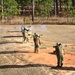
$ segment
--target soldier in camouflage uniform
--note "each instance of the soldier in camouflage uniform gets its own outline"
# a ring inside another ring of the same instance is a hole
[[[21,30],[23,37],[24,40],[22,41],[25,42],[23,41],[29,42],[28,35],[28,33],[29,29],[27,29],[23,26],[21,26]]]
[[[62,44],[60,43],[56,43],[56,46],[54,46],[57,58],[57,65],[58,63],[57,67],[62,67],[64,58],[64,52],[62,46]]]
[[[37,52],[38,54],[38,49],[40,44],[41,46],[40,37],[40,36],[35,33],[34,33],[33,37],[34,45],[34,52],[36,53]]]

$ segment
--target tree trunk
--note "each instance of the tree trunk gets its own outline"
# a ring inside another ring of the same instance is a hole
[[[58,14],[58,0],[55,0],[55,10],[57,16]]]
[[[32,20],[34,23],[34,0],[32,2]]]
[[[3,4],[3,0],[2,0],[1,5],[2,3],[2,22],[4,19],[4,13]]]
[[[74,8],[74,0],[72,0],[72,5]]]
[[[61,0],[60,1],[60,11],[62,11],[61,4]]]
[[[58,0],[54,0],[54,8],[55,16],[58,15]]]

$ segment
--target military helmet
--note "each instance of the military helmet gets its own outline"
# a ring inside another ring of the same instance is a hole
[[[61,45],[61,43],[59,42],[57,42],[56,45],[57,46]]]

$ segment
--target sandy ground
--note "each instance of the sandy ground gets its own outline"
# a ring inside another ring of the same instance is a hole
[[[22,42],[23,40],[22,35],[20,31],[20,25],[0,25],[0,75],[75,75],[75,26],[73,25],[42,25],[44,26],[40,25],[36,26],[30,25],[25,27],[28,27],[32,33],[37,32],[38,34],[42,34],[41,38],[39,39],[41,39],[41,43],[42,43],[39,49],[39,53],[34,53],[34,47],[33,40],[30,36],[29,39],[29,43]],[[64,58],[64,64],[62,68],[58,68],[56,67],[57,63],[56,55],[54,54],[53,53],[54,49],[53,47],[56,43],[57,42],[61,42],[64,46],[65,53]]]

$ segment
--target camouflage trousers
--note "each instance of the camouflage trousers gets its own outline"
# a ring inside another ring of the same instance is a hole
[[[23,37],[23,41],[29,42],[28,35],[27,37],[23,31],[22,33]]]
[[[64,58],[62,54],[61,56],[57,56],[57,63],[58,65],[56,66],[61,67],[63,66],[63,62]]]
[[[34,44],[34,52],[37,53],[38,53],[39,47],[39,45],[35,43]]]

